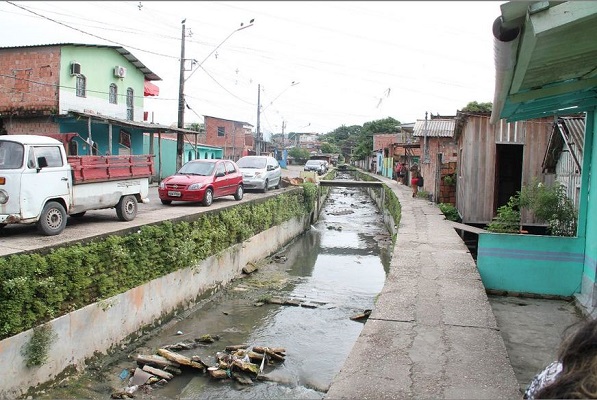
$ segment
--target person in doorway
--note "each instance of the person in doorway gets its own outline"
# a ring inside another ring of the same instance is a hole
[[[564,339],[558,351],[558,359],[550,364],[540,373],[535,376],[524,394],[524,399],[597,399],[597,319],[589,318],[589,320],[581,322],[575,331]]]
[[[413,198],[417,196],[418,192],[418,185],[419,171],[418,166],[417,164],[413,164],[410,169],[410,176],[411,180],[410,182],[412,190],[412,196]]]

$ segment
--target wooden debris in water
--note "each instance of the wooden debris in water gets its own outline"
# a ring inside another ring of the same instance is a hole
[[[368,309],[366,310],[365,310],[361,313],[358,314],[351,317],[349,318],[352,320],[359,321],[368,319],[372,311],[373,310]]]

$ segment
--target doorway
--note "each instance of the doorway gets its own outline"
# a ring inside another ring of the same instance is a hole
[[[495,190],[494,213],[496,213],[498,208],[507,204],[511,196],[514,196],[517,192],[521,190],[523,155],[524,146],[519,144],[496,144],[496,171]]]

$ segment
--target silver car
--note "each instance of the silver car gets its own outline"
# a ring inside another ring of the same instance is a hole
[[[308,160],[304,166],[304,171],[313,171],[317,172],[318,175],[322,175],[326,173],[327,172],[324,160],[320,160],[312,159],[313,160]]]
[[[236,162],[243,176],[244,189],[256,189],[266,193],[271,188],[277,189],[280,185],[281,175],[281,168],[278,162],[274,157],[268,156],[243,156]]]

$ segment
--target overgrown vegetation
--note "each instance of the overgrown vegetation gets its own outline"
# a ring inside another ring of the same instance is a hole
[[[439,203],[438,206],[441,212],[443,213],[447,220],[459,222],[460,218],[457,208],[453,205],[449,203]]]
[[[44,365],[47,360],[50,347],[56,336],[50,325],[41,325],[33,329],[33,333],[29,341],[25,344],[21,350],[21,354],[24,358],[27,368]]]
[[[539,222],[548,223],[548,232],[554,236],[575,236],[577,226],[577,213],[571,201],[567,197],[564,188],[558,181],[551,185],[546,185],[534,178],[531,184],[524,185],[520,191],[509,199],[508,204],[498,208],[497,215],[488,226],[487,230],[498,233],[520,233],[521,219],[520,209],[526,209],[531,212]]]
[[[20,254],[0,258],[0,339],[14,335],[89,304],[105,299],[182,268],[196,265],[201,261],[261,232],[290,219],[303,215],[312,209],[316,190],[315,185],[305,185],[303,191],[297,190],[266,199],[262,202],[251,202],[220,211],[202,213],[196,220],[188,222],[175,222],[167,221],[159,224],[143,226],[135,233],[124,236],[110,236],[105,239],[83,245],[78,244],[56,249],[47,254]]]

